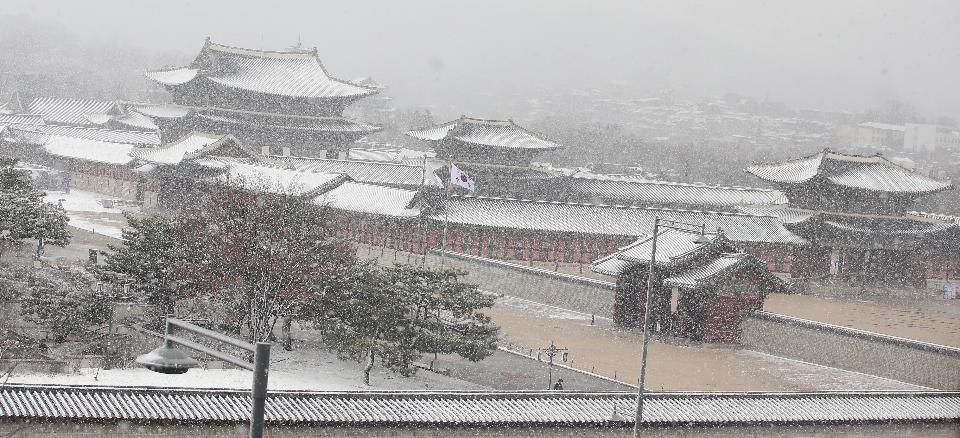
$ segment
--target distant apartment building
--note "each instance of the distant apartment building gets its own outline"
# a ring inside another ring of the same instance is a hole
[[[904,139],[903,146],[905,150],[912,151],[924,151],[950,149],[960,149],[960,131],[954,128],[950,128],[931,124],[923,124],[907,123],[904,128]]]
[[[904,126],[900,125],[874,122],[868,122],[857,125],[856,130],[855,143],[851,146],[863,148],[875,148],[880,149],[884,148],[897,149],[901,148],[903,144],[904,132]]]

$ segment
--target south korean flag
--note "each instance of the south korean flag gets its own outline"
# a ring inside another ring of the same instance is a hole
[[[454,184],[461,187],[468,189],[471,193],[475,192],[475,185],[473,180],[466,173],[461,170],[455,165],[451,162],[450,169],[450,181]]]

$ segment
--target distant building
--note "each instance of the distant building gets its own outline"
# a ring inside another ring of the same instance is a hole
[[[344,155],[352,142],[368,134],[378,131],[379,127],[345,118],[341,115],[347,106],[363,98],[377,94],[380,89],[356,84],[330,76],[318,57],[316,49],[279,52],[232,47],[214,43],[207,39],[199,54],[188,66],[146,73],[147,77],[165,87],[171,93],[175,106],[144,107],[143,112],[157,121],[167,142],[195,131],[234,135],[250,147],[286,150],[295,155],[322,157]]]
[[[904,125],[871,122],[856,125],[850,147],[857,148],[884,149],[899,149],[903,146],[904,138]]]
[[[909,123],[905,125],[903,149],[909,151],[927,151],[951,149],[956,150],[960,149],[960,131],[954,128],[950,128],[929,124],[923,124]]]
[[[483,185],[477,188],[477,193],[487,196],[511,196],[536,181],[550,178],[549,174],[531,166],[533,158],[540,154],[558,149],[560,145],[518,125],[511,120],[493,120],[464,117],[443,124],[406,132],[408,136],[427,142],[434,149],[437,159],[447,163],[456,163],[457,167],[465,171],[476,181],[484,181]]]
[[[956,259],[956,243],[960,235],[955,223],[917,216],[906,211],[919,197],[954,188],[949,182],[935,180],[902,167],[879,155],[871,156],[847,155],[826,149],[817,154],[783,162],[750,166],[747,172],[776,185],[790,199],[787,207],[741,209],[754,214],[771,214],[779,216],[786,228],[810,243],[794,253],[791,273],[794,277],[837,278],[863,283],[899,283],[921,287],[939,263],[935,260]]]

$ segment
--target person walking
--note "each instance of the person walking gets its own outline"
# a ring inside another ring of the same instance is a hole
[[[559,378],[555,384],[554,383],[553,390],[555,390],[559,391],[563,390],[563,380],[561,377],[560,380]]]

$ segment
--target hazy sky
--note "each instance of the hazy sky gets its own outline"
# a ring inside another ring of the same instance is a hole
[[[321,57],[331,73],[341,77],[371,76],[391,86],[391,93],[409,104],[455,105],[478,94],[491,96],[535,94],[536,89],[592,88],[623,80],[650,94],[667,87],[687,96],[716,95],[729,91],[786,102],[792,106],[857,111],[895,97],[912,103],[926,116],[948,115],[960,119],[960,1],[700,1],[439,1],[178,1],[89,0],[75,1],[5,0],[1,12],[59,22],[66,30],[95,39],[119,39],[147,49],[195,54],[206,35],[223,44],[274,49],[291,46],[300,36],[306,46],[318,46]]]

